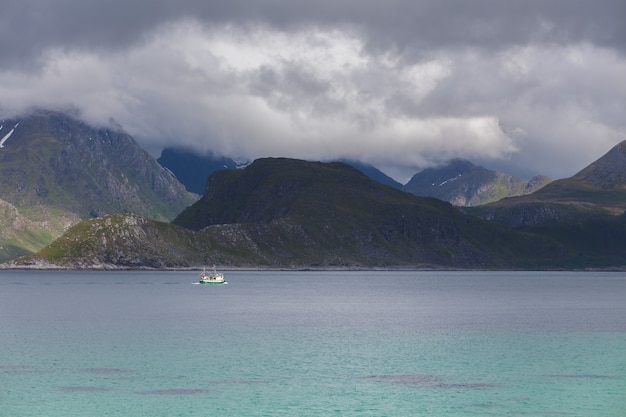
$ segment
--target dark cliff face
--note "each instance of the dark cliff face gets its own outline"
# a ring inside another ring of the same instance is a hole
[[[95,128],[62,113],[39,111],[25,117],[5,121],[2,125],[15,127],[13,132],[0,149],[0,189],[4,198],[18,207],[41,204],[74,212],[83,218],[93,217],[109,213],[135,212],[159,219],[170,219],[195,200],[171,174],[157,164],[153,158],[138,146],[131,136],[118,128]]]
[[[214,224],[237,223],[268,223],[287,216],[310,216],[314,218],[333,212],[349,211],[354,215],[360,215],[396,198],[407,199],[408,195],[380,184],[370,179],[356,169],[341,162],[332,163],[310,162],[285,158],[263,158],[255,161],[244,170],[216,172],[209,177],[203,197],[195,204],[183,212],[173,223],[189,228],[198,229]]]
[[[212,174],[207,181],[204,194],[200,200],[180,214],[172,223],[188,228],[197,230],[215,224],[250,223],[268,223],[286,213],[286,209],[297,196],[296,189],[305,176],[303,170],[295,177],[293,170],[295,166],[290,160],[269,158],[264,160],[258,160],[244,170],[236,171],[222,171]],[[277,164],[267,163],[273,159]],[[275,180],[281,178],[280,182]]]

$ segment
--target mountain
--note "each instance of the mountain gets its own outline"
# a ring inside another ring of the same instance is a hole
[[[593,185],[601,189],[612,189],[621,190],[626,189],[626,140],[615,146],[603,156],[573,176],[571,180]]]
[[[396,181],[392,178],[385,174],[377,168],[369,164],[364,163],[354,160],[340,160],[337,162],[343,162],[355,168],[364,174],[368,177],[382,184],[390,186],[397,189],[402,189],[402,184]]]
[[[81,220],[74,213],[56,210],[43,206],[36,206],[20,210],[14,205],[0,199],[0,262],[20,256],[36,252],[72,225]]]
[[[426,267],[499,268],[520,267],[553,260],[562,254],[562,247],[553,241],[514,231],[464,214],[449,204],[432,198],[421,198],[378,183],[347,164],[312,162],[281,158],[266,158],[255,161],[245,169],[217,171],[209,177],[205,193],[201,199],[185,210],[170,224],[158,222],[134,215],[109,216],[80,223],[36,255],[15,260],[11,266],[47,266],[81,268],[124,267],[184,267],[215,263],[224,266],[289,267],[379,267],[397,266]]]
[[[35,111],[27,115],[0,122],[0,223],[0,260],[12,258],[16,254],[31,253],[51,242],[78,221],[111,213],[136,213],[162,220],[170,220],[184,208],[193,203],[199,197],[186,191],[182,185],[147,153],[138,146],[132,137],[113,124],[107,128],[90,126],[64,113],[48,111]]]
[[[165,148],[157,160],[158,163],[173,173],[180,182],[185,186],[188,191],[200,194],[204,193],[207,178],[214,172],[225,169],[236,169],[245,167],[248,163],[239,163],[230,158],[209,153],[205,155],[201,155],[191,150],[176,148]],[[370,164],[366,164],[355,160],[339,160],[336,162],[343,162],[354,167],[369,177],[383,184],[391,186],[398,189],[402,189],[402,184],[394,180]]]
[[[531,194],[522,196],[504,199],[484,206],[471,209],[469,213],[512,227],[521,227],[560,223],[570,223],[602,217],[612,218],[626,212],[626,140],[611,149],[603,156],[570,178],[556,180]]]
[[[491,170],[475,165],[469,161],[462,159],[453,159],[443,166],[426,169],[414,175],[403,188],[406,191],[419,196],[428,196],[447,201],[457,206],[476,206],[499,200],[503,198],[531,193],[544,186],[552,180],[544,176],[537,176],[527,182],[513,176]]]
[[[172,172],[181,183],[185,186],[188,191],[201,195],[204,193],[207,179],[209,175],[216,171],[224,169],[236,169],[242,166],[230,158],[215,155],[212,153],[205,155],[200,155],[190,150],[172,147],[163,149],[161,154],[157,161],[160,165]]]
[[[244,170],[215,172],[208,180],[206,193],[199,201],[182,212],[172,223],[187,228],[200,231],[228,225],[246,230],[246,235],[259,251],[281,262],[309,265],[408,265],[485,266],[504,265],[511,261],[506,252],[517,246],[520,260],[544,244],[521,249],[528,238],[460,213],[449,204],[430,198],[420,198],[373,181],[356,169],[342,163],[322,163],[280,158],[264,158],[256,161]],[[502,240],[508,240],[508,245],[496,244]]]

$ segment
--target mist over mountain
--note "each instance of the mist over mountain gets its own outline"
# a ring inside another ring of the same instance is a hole
[[[370,178],[383,184],[412,193],[418,196],[434,197],[457,206],[474,206],[488,203],[507,197],[529,194],[553,180],[545,176],[537,175],[528,182],[510,175],[490,170],[462,159],[453,159],[443,166],[428,168],[415,174],[406,185],[401,184],[374,166],[357,160],[339,159],[338,162],[343,162],[357,169]],[[184,184],[188,191],[202,194],[209,175],[217,170],[241,168],[247,164],[236,163],[232,158],[211,154],[201,155],[191,150],[172,148],[165,148],[157,161],[171,172]]]
[[[172,172],[175,176],[185,187],[189,191],[201,195],[204,193],[207,179],[213,172],[224,169],[236,169],[245,165],[227,157],[214,155],[212,152],[206,155],[200,155],[190,150],[178,148],[163,148],[160,157],[156,160],[160,165]]]
[[[245,167],[250,162],[237,162],[233,159],[228,157],[216,155],[212,153],[201,155],[191,150],[176,148],[165,148],[157,160],[161,165],[172,172],[181,183],[185,186],[188,191],[200,194],[204,194],[207,179],[209,175],[216,171],[227,169],[236,169]],[[372,179],[401,190],[402,185],[372,165],[353,160],[340,160],[339,161],[354,167]]]
[[[211,155],[197,161],[200,170],[195,179],[200,183],[207,174],[201,198],[187,191],[169,169],[163,168],[118,126],[93,127],[63,113],[36,111],[26,116],[0,122],[0,255],[8,260],[37,251],[36,255],[16,258],[7,267],[124,268],[158,268],[200,266],[207,263],[252,267],[300,267],[537,268],[625,268],[626,262],[626,141],[569,179],[556,180],[531,193],[478,206],[456,207],[440,199],[455,199],[454,194],[422,198],[372,179],[382,172],[360,163],[360,169],[342,162],[325,163],[283,158],[262,158],[243,168]],[[415,174],[410,185],[458,193],[466,205],[479,195],[489,195],[489,187],[510,192],[513,183],[527,193],[532,186],[539,186],[546,178],[537,178],[534,184],[515,181],[466,161],[456,160],[443,167]],[[195,166],[183,152],[162,155],[179,157],[178,166],[195,173]]]

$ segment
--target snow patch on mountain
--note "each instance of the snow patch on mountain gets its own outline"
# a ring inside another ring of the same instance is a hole
[[[442,182],[438,185],[440,187],[448,183],[448,182],[452,182],[458,179],[462,176],[462,174],[458,174],[456,177],[450,178]],[[432,183],[432,186],[436,186],[436,183]]]
[[[19,123],[17,123],[0,141],[0,148],[4,148],[4,144],[12,135],[17,127],[18,127]],[[0,126],[0,132],[1,130],[3,126]]]

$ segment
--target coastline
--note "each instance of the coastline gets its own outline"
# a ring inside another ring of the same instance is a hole
[[[297,266],[261,266],[247,265],[243,266],[223,265],[216,265],[220,271],[278,271],[295,272],[336,271],[340,272],[355,271],[428,271],[442,272],[449,271],[464,271],[473,272],[484,271],[537,272],[544,271],[559,272],[626,272],[626,267],[588,268],[573,269],[567,268],[465,268],[430,265],[399,265],[377,266],[309,266],[305,265]],[[23,270],[36,271],[85,271],[104,272],[127,271],[156,271],[160,272],[175,271],[201,271],[205,265],[167,267],[135,266],[123,266],[112,264],[100,264],[88,266],[67,266],[59,265],[48,262],[35,262],[31,264],[11,264],[11,261],[0,264],[0,270],[15,271]]]

